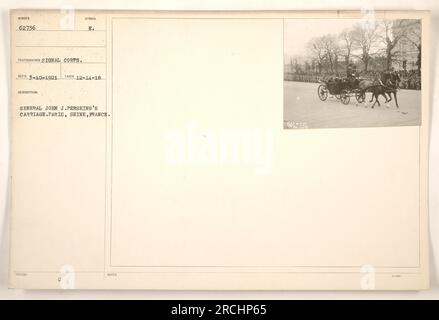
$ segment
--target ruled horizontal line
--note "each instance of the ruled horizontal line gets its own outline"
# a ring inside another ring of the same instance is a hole
[[[77,48],[103,48],[107,47],[105,45],[97,46],[75,46],[67,45],[63,46],[59,45],[16,45],[16,47],[51,47],[60,47]]]
[[[73,63],[65,62],[48,62],[30,61],[17,61],[14,63],[21,64],[33,64],[48,65],[52,65],[50,64],[56,65],[62,63],[60,64],[69,65],[73,65],[92,64],[106,64],[106,62],[77,62]]]
[[[267,274],[272,273],[287,274],[291,274],[295,273],[300,274],[310,274],[314,273],[319,274],[359,274],[359,271],[165,271],[160,270],[156,271],[112,271],[112,273],[123,274],[147,274],[154,273],[161,274],[159,273],[170,274],[176,273],[198,274],[202,273],[219,274],[225,273],[226,274],[239,274],[243,273],[258,274]],[[17,277],[17,273],[20,274],[60,274],[60,271],[15,271]],[[413,272],[409,272],[379,271],[375,271],[376,274],[420,274],[420,271]],[[75,273],[92,274],[99,274],[103,273],[106,274],[109,272],[103,271],[75,271]]]
[[[61,80],[78,81],[87,81],[91,82],[96,81],[100,81],[107,80],[103,78],[101,79],[71,79],[67,78],[51,79],[37,79],[19,78],[15,78],[15,80],[19,80],[34,81],[45,81],[52,82]]]
[[[55,32],[59,31],[64,32],[64,31],[71,32],[77,32],[75,31],[82,32],[104,32],[107,30],[67,30],[69,29],[63,30],[40,30],[42,29],[34,30],[19,30],[17,29],[14,31],[19,32],[29,32],[27,33],[34,32]]]

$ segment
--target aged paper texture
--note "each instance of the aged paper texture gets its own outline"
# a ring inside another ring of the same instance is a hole
[[[429,288],[427,194],[429,12],[420,11],[376,12],[367,16],[359,12],[183,12],[15,10],[11,13],[11,71],[12,178],[10,287],[32,289],[100,289],[373,290],[416,290]],[[340,34],[354,28],[352,52],[348,57]],[[359,54],[361,36],[373,41],[371,59]],[[322,33],[326,22],[329,34]],[[325,56],[318,60],[319,49]]]

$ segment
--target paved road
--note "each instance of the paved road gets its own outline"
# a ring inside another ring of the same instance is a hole
[[[326,101],[321,101],[317,94],[317,89],[319,84],[302,82],[284,81],[284,124],[285,128],[292,127],[324,128],[345,127],[360,127],[399,126],[420,125],[421,111],[421,91],[415,90],[399,90],[397,94],[399,107],[398,110],[393,99],[386,107],[382,95],[379,99],[381,107],[376,104],[373,110],[369,101],[371,97],[370,93],[367,94],[365,103],[358,104],[354,96],[352,96],[349,105],[342,104],[338,99],[329,95]]]

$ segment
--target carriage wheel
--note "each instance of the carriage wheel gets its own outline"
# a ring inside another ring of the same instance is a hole
[[[328,95],[328,91],[326,86],[324,85],[319,85],[318,90],[318,95],[321,101],[325,101],[327,99]]]
[[[350,100],[350,95],[348,91],[344,90],[343,90],[341,94],[341,98],[340,99],[342,103],[346,105],[349,104]]]
[[[363,103],[365,99],[365,92],[357,92],[355,96],[358,103]]]

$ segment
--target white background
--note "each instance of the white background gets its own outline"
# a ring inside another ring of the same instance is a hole
[[[43,0],[35,1],[3,0],[0,6],[1,13],[0,20],[1,49],[0,56],[0,209],[0,299],[77,299],[82,298],[163,299],[323,299],[327,298],[336,299],[439,299],[439,264],[438,260],[439,254],[439,119],[437,111],[439,98],[438,70],[437,65],[438,54],[437,49],[439,25],[439,1],[435,0],[369,0],[365,1],[357,0],[297,0],[293,1],[283,0],[261,0],[257,1],[243,0],[217,0],[213,1],[199,0],[184,1],[180,0],[130,0],[111,0],[101,1],[95,0],[59,1]],[[298,291],[264,292],[191,291],[187,292],[177,291],[33,291],[13,290],[7,289],[9,244],[9,188],[8,184],[9,168],[9,126],[8,119],[10,79],[9,72],[10,61],[9,50],[9,8],[49,8],[58,9],[67,7],[82,9],[132,9],[155,10],[319,10],[330,9],[337,10],[348,9],[357,10],[366,9],[431,10],[430,69],[431,90],[430,94],[431,104],[430,181],[430,234],[431,256],[431,290],[416,292],[302,292]]]

